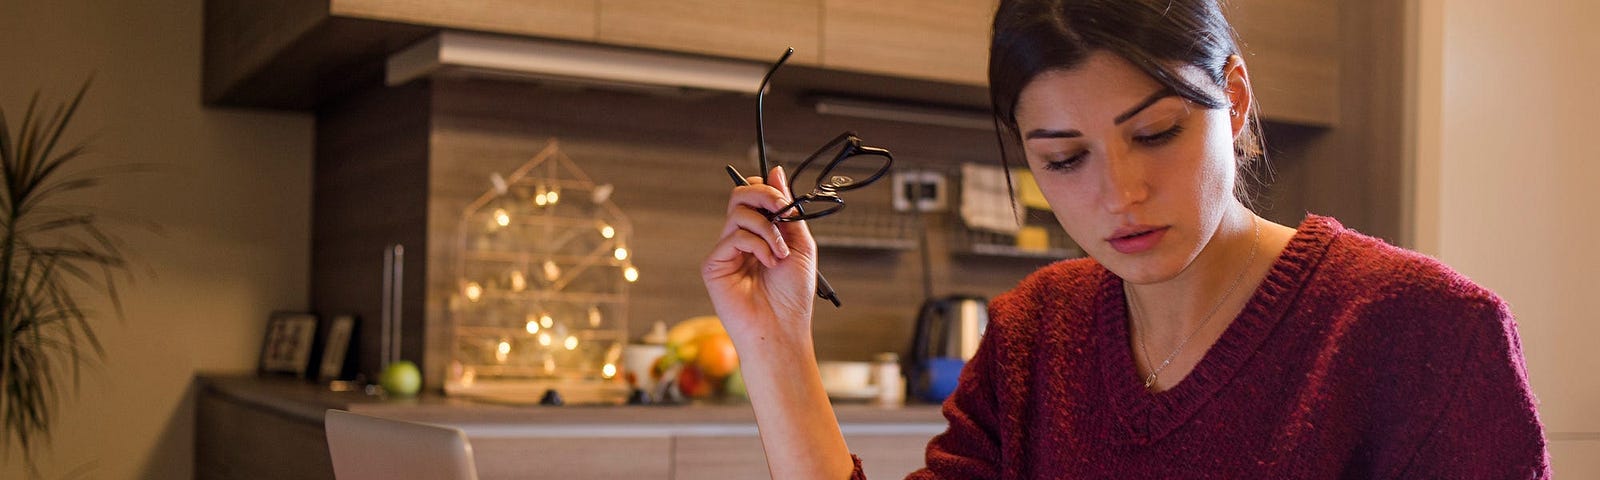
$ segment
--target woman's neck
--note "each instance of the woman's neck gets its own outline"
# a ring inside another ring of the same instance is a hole
[[[1134,329],[1155,352],[1169,351],[1202,327],[1211,330],[1229,323],[1227,319],[1236,316],[1272,262],[1294,231],[1259,218],[1245,207],[1236,204],[1226,215],[1200,253],[1190,265],[1172,279],[1152,284],[1125,284]]]

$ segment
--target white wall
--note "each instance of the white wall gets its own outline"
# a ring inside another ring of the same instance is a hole
[[[81,395],[62,404],[53,449],[42,458],[44,478],[179,479],[192,477],[193,376],[196,371],[246,371],[253,368],[266,315],[273,309],[304,308],[307,303],[311,169],[313,124],[309,115],[217,110],[200,106],[201,0],[98,1],[0,0],[0,102],[13,126],[31,92],[41,86],[52,99],[69,95],[89,72],[96,72],[96,82],[72,131],[74,138],[96,137],[86,166],[127,162],[160,164],[158,173],[114,178],[83,203],[161,225],[162,234],[118,228],[140,263],[136,283],[126,291],[126,321],[104,318],[95,325],[108,352],[104,363],[85,376]],[[0,478],[24,478],[14,455],[0,466]]]
[[[1550,439],[1555,472],[1563,478],[1600,478],[1600,347],[1600,281],[1595,276],[1600,258],[1600,131],[1600,34],[1593,29],[1600,20],[1600,1],[1412,0],[1417,3],[1415,126],[1417,159],[1414,222],[1416,245],[1502,295],[1517,314],[1531,380]]]

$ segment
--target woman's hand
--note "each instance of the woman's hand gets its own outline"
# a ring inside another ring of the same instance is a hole
[[[716,311],[735,344],[772,478],[847,478],[854,465],[818,373],[811,335],[811,321],[816,285],[816,245],[804,222],[770,222],[761,211],[780,211],[791,199],[781,167],[772,169],[764,185],[759,177],[750,177],[748,186],[735,187],[728,203],[728,216],[721,237],[702,267],[702,276]]]
[[[719,240],[702,266],[702,277],[718,315],[737,344],[748,344],[751,339],[760,338],[810,345],[810,322],[814,301],[816,266],[816,245],[803,221],[773,223],[761,211],[778,211],[790,202],[792,195],[781,167],[775,167],[769,174],[770,182],[763,182],[760,177],[749,177],[751,185],[735,187],[729,199],[726,221]]]

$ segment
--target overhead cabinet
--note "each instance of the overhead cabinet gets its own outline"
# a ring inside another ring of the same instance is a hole
[[[973,89],[986,83],[988,41],[997,0],[950,0],[934,2],[911,0],[679,0],[667,3],[644,0],[489,0],[466,2],[419,0],[207,0],[205,98],[211,104],[306,109],[375,81],[382,59],[441,30],[464,30],[771,63],[788,46],[796,49],[792,64],[883,77],[883,83],[905,78]],[[1338,8],[1334,0],[1233,0],[1228,11],[1241,35],[1265,117],[1274,120],[1317,126],[1334,126],[1338,113]]]

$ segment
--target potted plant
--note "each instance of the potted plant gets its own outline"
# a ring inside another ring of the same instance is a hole
[[[116,284],[129,272],[117,238],[102,228],[102,219],[86,208],[62,204],[63,195],[97,186],[106,170],[69,170],[87,151],[85,143],[62,145],[63,134],[80,106],[91,82],[86,81],[69,102],[42,106],[37,91],[13,130],[5,109],[0,108],[0,429],[0,449],[8,461],[17,449],[27,471],[36,474],[34,455],[39,447],[47,444],[62,392],[76,393],[81,366],[105,356],[91,322],[101,317],[87,306],[90,300],[108,299],[119,318],[122,312]],[[62,377],[70,375],[70,390]]]

